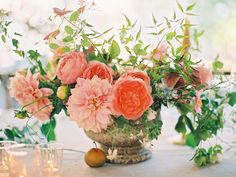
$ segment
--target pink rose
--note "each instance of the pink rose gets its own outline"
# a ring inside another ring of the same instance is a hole
[[[50,117],[51,112],[53,109],[52,103],[51,102],[47,97],[51,95],[53,92],[51,89],[47,88],[40,88],[38,87],[39,83],[38,76],[37,74],[33,75],[29,70],[25,77],[23,74],[17,73],[16,72],[15,77],[11,78],[10,89],[10,95],[16,99],[21,106],[29,105],[25,107],[26,110],[34,116],[43,121],[49,119]]]
[[[194,68],[193,72],[191,76],[193,84],[197,85],[195,86],[204,85],[208,85],[211,80],[212,80],[213,76],[211,71],[203,65],[199,66],[195,68]]]
[[[82,76],[87,66],[87,62],[85,54],[81,52],[71,52],[67,54],[61,59],[60,60],[58,64],[57,73],[58,78],[61,80],[62,84],[71,84],[76,82],[77,78]]]
[[[156,48],[154,52],[155,52],[153,57],[156,59],[160,59],[165,57],[166,56],[168,47],[166,43],[162,42],[161,42],[157,48]]]
[[[113,81],[112,72],[113,72],[111,68],[110,68],[106,65],[105,64],[98,61],[90,61],[88,64],[88,66],[84,72],[83,74],[83,78],[88,79],[92,79],[95,75],[99,77],[101,79],[107,79],[111,84]]]
[[[165,57],[167,53],[168,47],[166,43],[162,42],[156,47],[158,48],[154,49],[152,53],[147,56],[147,59],[150,60],[152,58],[157,59],[155,60],[160,59],[161,59]]]
[[[111,113],[112,115],[112,87],[108,80],[103,80],[97,77],[99,76],[94,76],[91,80],[89,79],[78,78],[76,87],[71,91],[72,95],[69,97],[68,106],[68,111],[70,115],[71,120],[75,121],[79,127],[83,128],[88,131],[99,132],[108,128],[106,127],[112,123]]]
[[[129,77],[125,78],[121,78],[117,81],[113,87],[113,101],[112,103],[115,114],[119,115],[123,115],[126,119],[131,120],[135,120],[139,119],[148,108],[152,105],[153,101],[149,88],[148,88],[146,83],[141,79],[140,79]]]

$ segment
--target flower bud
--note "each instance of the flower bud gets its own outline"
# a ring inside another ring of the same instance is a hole
[[[65,100],[68,96],[68,92],[69,92],[68,86],[64,85],[60,86],[57,90],[57,97],[61,99],[61,100]]]

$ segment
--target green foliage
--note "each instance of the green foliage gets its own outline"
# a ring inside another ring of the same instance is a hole
[[[120,54],[120,48],[118,44],[115,40],[113,40],[109,51],[110,52],[110,56],[111,58],[115,58],[119,56],[118,55]]]
[[[212,147],[211,147],[207,150],[203,148],[201,148],[197,149],[195,154],[193,158],[194,161],[196,165],[200,167],[205,166],[209,164],[214,164],[219,162],[220,161],[219,156],[222,155],[222,147],[220,145],[216,145]]]
[[[19,41],[16,39],[12,39],[12,45],[17,49],[18,49]]]
[[[157,139],[158,137],[161,133],[161,129],[163,124],[160,118],[159,117],[155,119],[154,120],[153,122],[149,124],[148,129],[148,133],[149,139],[154,140],[152,139]]]
[[[224,66],[222,62],[218,60],[219,56],[217,56],[217,57],[212,64],[212,66],[214,73],[218,73],[220,69],[224,68],[222,67]]]
[[[26,126],[21,129],[17,127],[10,127],[3,129],[3,134],[4,132],[5,137],[0,137],[1,140],[8,140],[15,141],[21,143],[36,143],[38,142],[34,142],[32,141],[34,140],[29,138],[33,136],[32,132],[30,132],[30,129]]]
[[[66,27],[65,25],[65,31],[67,34],[72,35],[74,32],[73,28],[67,25]]]
[[[118,128],[124,128],[125,126],[126,124],[126,126],[131,124],[129,122],[127,119],[124,118],[126,117],[120,116],[119,117],[115,119],[115,123],[116,123]]]
[[[190,134],[187,134],[185,138],[186,138],[185,143],[187,146],[194,148],[198,146],[199,144],[199,143],[198,139],[196,139],[194,134],[192,133],[188,133]]]
[[[182,133],[185,134],[187,130],[186,129],[185,122],[184,121],[184,117],[187,115],[181,115],[178,119],[178,121],[175,127],[175,129],[178,133]]]
[[[69,18],[70,20],[70,21],[74,22],[72,21],[77,21],[80,14],[78,10],[77,10],[73,12]]]
[[[56,125],[56,121],[54,117],[52,117],[48,123],[44,123],[41,127],[40,129],[41,129],[42,134],[46,137],[48,141],[55,141],[56,139],[55,129]]]
[[[57,49],[59,47],[58,44],[54,43],[50,43],[49,46],[51,49]]]
[[[236,92],[232,92],[227,95],[229,99],[229,105],[231,105],[233,107],[236,103]]]
[[[197,3],[196,2],[190,5],[186,8],[186,11],[190,11],[193,10],[193,9],[196,5]]]

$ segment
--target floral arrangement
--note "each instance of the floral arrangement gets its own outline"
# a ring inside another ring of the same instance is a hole
[[[213,146],[207,151],[201,147],[201,143],[217,135],[218,131],[223,128],[223,113],[225,105],[234,106],[236,92],[219,94],[220,84],[225,83],[222,78],[218,84],[212,84],[213,72],[198,60],[192,58],[191,51],[200,51],[199,38],[204,32],[196,29],[194,25],[184,18],[188,16],[194,16],[192,10],[196,4],[189,5],[185,10],[178,2],[177,4],[181,17],[177,17],[176,11],[171,19],[165,18],[159,23],[153,14],[152,18],[153,24],[148,27],[149,33],[156,41],[155,45],[146,43],[142,39],[142,28],[137,28],[137,24],[124,15],[126,23],[119,29],[118,35],[110,35],[112,28],[100,33],[83,17],[85,13],[95,6],[91,4],[83,3],[77,10],[73,11],[65,9],[54,8],[54,14],[49,20],[60,19],[61,22],[57,29],[45,36],[44,40],[52,52],[52,58],[45,64],[37,50],[31,50],[25,51],[20,47],[18,39],[22,36],[16,32],[12,38],[7,32],[7,24],[1,21],[1,36],[4,43],[7,37],[11,40],[15,53],[24,58],[29,60],[32,65],[29,69],[17,72],[11,80],[10,90],[11,96],[15,98],[23,109],[16,111],[15,116],[21,119],[35,117],[44,122],[41,131],[49,140],[56,139],[53,131],[55,127],[55,120],[54,116],[63,110],[70,120],[75,121],[80,128],[97,133],[110,130],[114,126],[125,132],[130,136],[129,131],[135,125],[141,125],[145,130],[149,140],[157,139],[161,131],[162,122],[159,115],[162,106],[176,106],[180,114],[178,121],[175,128],[177,132],[181,133],[185,136],[186,144],[192,147],[198,147],[193,159],[199,166],[218,162],[217,155],[223,153],[220,145]],[[213,64],[213,70],[215,74],[219,74],[223,64],[217,58]],[[189,33],[192,28],[194,33]]]

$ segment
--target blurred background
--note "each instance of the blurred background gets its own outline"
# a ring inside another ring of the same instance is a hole
[[[213,59],[219,54],[221,59],[224,63],[224,67],[223,70],[229,72],[236,72],[236,32],[236,13],[235,9],[236,5],[236,0],[198,0],[194,12],[199,16],[194,16],[190,19],[191,23],[196,24],[200,29],[206,31],[200,41],[201,55],[199,56],[205,63],[210,64]],[[0,0],[0,8],[10,11],[10,19],[15,22],[9,27],[12,32],[16,31],[24,36],[20,41],[23,48],[27,50],[28,49],[37,48],[41,54],[45,54],[45,57],[49,57],[50,53],[47,47],[42,40],[47,33],[54,30],[55,26],[48,20],[49,16],[53,13],[53,7],[72,9],[79,7],[80,0],[6,0]],[[138,20],[143,27],[150,25],[152,22],[152,12],[157,18],[157,20],[161,19],[165,16],[169,17],[173,17],[173,10],[177,8],[176,2],[172,0],[121,0],[117,1],[105,0],[96,0],[94,9],[87,14],[89,21],[96,26],[97,30],[104,30],[113,27],[117,29],[121,26],[124,21],[122,14],[125,14],[133,20]],[[0,49],[1,53],[0,62],[0,73],[1,77],[0,86],[0,108],[5,108],[11,106],[11,103],[5,98],[7,95],[5,86],[7,86],[7,80],[5,75],[12,73],[18,68],[24,67],[28,63],[25,63],[17,56],[11,52],[11,49],[2,43],[0,43]],[[188,0],[179,0],[179,2],[184,8],[196,1]],[[154,39],[146,37],[145,41],[149,42]],[[145,31],[146,27],[142,30]],[[35,45],[38,41],[39,43]]]
[[[223,70],[228,73],[235,73],[236,71],[236,18],[236,0],[178,0],[184,8],[197,1],[194,13],[199,16],[193,16],[190,20],[192,24],[196,24],[199,29],[206,31],[200,40],[200,45],[201,53],[196,56],[203,60],[209,66],[219,53],[219,58],[224,64]],[[49,32],[54,31],[57,26],[55,21],[54,25],[48,18],[53,14],[53,8],[57,7],[61,9],[65,8],[69,10],[78,8],[81,0],[0,0],[0,8],[9,11],[9,20],[14,21],[9,29],[10,33],[18,32],[24,36],[19,39],[21,45],[24,50],[37,49],[41,55],[42,53],[44,58],[49,58],[51,54],[43,39]],[[157,21],[162,20],[164,16],[172,18],[174,9],[179,11],[175,0],[121,0],[117,1],[107,0],[94,0],[94,7],[87,14],[88,21],[95,26],[97,31],[103,31],[110,28],[119,29],[124,22],[124,13],[134,21],[137,19],[139,24],[143,26],[143,32],[148,32],[147,26],[152,24],[152,13],[157,17]],[[10,99],[8,91],[9,75],[13,74],[17,69],[26,67],[28,63],[12,52],[11,48],[0,42],[0,117],[4,118],[0,124],[0,128],[7,125],[18,124],[20,121],[7,119],[7,117],[14,117],[12,111],[7,114],[4,110],[17,106],[14,101]],[[163,116],[167,123],[166,130],[173,130],[170,134],[175,134],[173,124],[177,119],[177,110],[168,111],[164,109]],[[58,131],[66,129],[76,134],[76,131],[80,131],[75,124],[65,122],[62,124],[58,124]],[[142,36],[146,42],[150,43],[154,40],[152,36]],[[63,142],[71,141],[68,133],[63,138]]]

